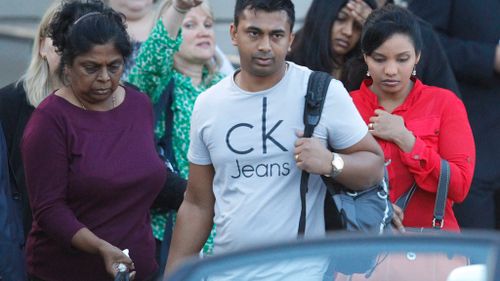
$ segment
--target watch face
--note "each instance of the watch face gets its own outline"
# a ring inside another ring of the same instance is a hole
[[[344,164],[344,162],[340,155],[339,155],[336,153],[334,153],[334,156],[332,161],[333,171],[334,174],[337,174],[341,172],[343,168]]]

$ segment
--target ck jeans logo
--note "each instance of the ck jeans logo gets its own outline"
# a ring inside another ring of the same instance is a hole
[[[235,168],[237,172],[233,175],[231,177],[235,179],[242,177],[248,178],[257,177],[263,177],[286,176],[290,174],[290,162],[278,163],[245,163],[241,160],[237,159],[235,161]],[[268,144],[273,144],[284,152],[288,151],[273,135],[277,128],[282,124],[283,120],[280,120],[273,124],[268,124],[267,115],[267,98],[263,96],[262,103],[262,119],[260,131],[262,150],[262,160],[265,160],[265,156],[268,152]],[[251,145],[246,146],[232,142],[231,139],[231,135],[237,131],[242,130],[247,130],[250,134],[255,133],[254,131],[256,126],[249,123],[238,123],[230,128],[226,134],[226,145],[230,151],[238,155],[245,155],[254,152],[256,148],[250,144]]]
[[[267,122],[266,118],[267,106],[267,99],[266,97],[263,98],[262,115],[262,125],[261,129],[262,143],[262,148],[263,154],[267,154],[267,142],[268,140],[275,144],[279,148],[284,152],[289,151],[285,147],[272,137],[272,133],[279,127],[283,120],[279,120],[268,132],[267,129]],[[246,128],[251,131],[255,127],[251,124],[247,123],[240,123],[235,125],[229,129],[226,135],[226,143],[229,149],[233,152],[237,154],[246,154],[250,153],[254,150],[253,146],[243,151],[243,148],[239,148],[233,145],[230,140],[231,134],[237,129],[242,129]]]

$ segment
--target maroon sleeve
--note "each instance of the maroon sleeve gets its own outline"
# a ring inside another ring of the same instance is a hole
[[[34,219],[41,229],[55,240],[67,247],[71,247],[71,240],[77,231],[85,226],[77,220],[73,212],[66,203],[66,194],[68,183],[69,150],[67,146],[67,129],[62,121],[57,119],[53,114],[39,110],[35,110],[25,130],[21,146],[29,197]]]

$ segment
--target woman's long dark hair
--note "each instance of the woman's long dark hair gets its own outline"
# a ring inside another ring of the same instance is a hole
[[[340,62],[336,61],[332,48],[331,39],[331,29],[341,9],[347,4],[348,0],[314,0],[311,5],[308,11],[302,28],[296,32],[294,41],[287,59],[301,65],[307,66],[311,69],[330,73],[335,69],[340,68]],[[359,52],[359,42],[346,56],[347,59],[354,54]],[[376,9],[376,3],[372,0],[364,0],[372,9]]]

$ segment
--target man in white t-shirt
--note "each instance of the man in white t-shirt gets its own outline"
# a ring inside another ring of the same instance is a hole
[[[299,187],[302,169],[312,173],[309,181],[305,238],[320,237],[325,234],[323,206],[325,195],[325,187],[320,178],[321,173],[334,176],[337,181],[353,189],[363,189],[380,181],[383,176],[383,153],[365,125],[343,85],[338,80],[331,80],[321,119],[314,132],[314,138],[308,139],[297,137],[304,128],[303,113],[308,80],[311,70],[284,60],[293,39],[294,9],[292,1],[276,0],[237,0],[234,22],[231,26],[232,43],[238,47],[241,63],[241,69],[200,95],[197,100],[193,111],[191,125],[191,141],[188,156],[190,163],[190,175],[184,201],[179,210],[167,267],[168,273],[183,259],[198,253],[209,234],[212,224],[216,223],[217,235],[214,242],[214,254],[225,253],[256,245],[296,239],[301,208]],[[327,143],[336,151],[332,154],[327,148]]]

